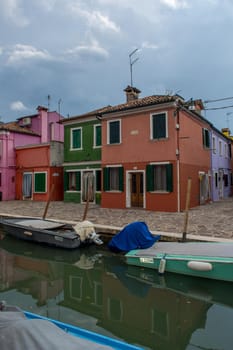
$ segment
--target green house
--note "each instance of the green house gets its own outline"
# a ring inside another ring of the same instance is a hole
[[[62,123],[64,124],[64,201],[71,202],[84,203],[88,200],[93,203],[100,204],[101,200],[101,122],[96,118],[96,114],[89,114],[86,116],[78,116],[65,119]]]

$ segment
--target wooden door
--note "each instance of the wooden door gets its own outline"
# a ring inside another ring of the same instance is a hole
[[[137,172],[131,174],[131,207],[143,207],[143,173]]]

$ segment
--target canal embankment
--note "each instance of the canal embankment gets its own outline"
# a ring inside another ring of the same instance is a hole
[[[159,234],[165,239],[178,240],[182,238],[186,213],[182,212],[180,213],[157,212],[134,208],[126,209],[114,209],[102,208],[97,205],[89,204],[86,220],[91,221],[96,228],[97,231],[112,235],[128,224],[135,221],[145,221],[153,234]],[[188,222],[186,230],[188,240],[213,241],[233,241],[233,197],[221,201],[209,203],[205,205],[190,209],[188,212]],[[0,216],[22,216],[43,217],[46,206],[46,202],[12,200],[14,201],[0,201]],[[85,205],[74,203],[57,201],[59,202],[50,202],[46,215],[47,219],[57,220],[74,223],[78,221],[82,221]]]

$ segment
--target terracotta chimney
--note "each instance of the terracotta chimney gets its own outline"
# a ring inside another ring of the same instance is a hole
[[[43,106],[38,106],[37,109],[39,111],[48,111],[48,108]]]
[[[222,128],[221,130],[224,135],[228,137],[230,137],[230,129],[228,128]]]
[[[136,100],[138,99],[138,95],[142,92],[140,90],[135,87],[132,87],[128,85],[124,90],[126,93],[126,99],[127,103],[131,101]]]

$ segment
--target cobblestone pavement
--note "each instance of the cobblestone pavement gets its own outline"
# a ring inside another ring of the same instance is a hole
[[[184,229],[185,212],[175,213],[157,212],[140,209],[107,209],[94,205],[90,204],[87,214],[86,220],[90,221],[94,224],[122,227],[134,221],[145,221],[151,231],[158,231],[176,233],[182,233]],[[224,200],[204,205],[189,210],[188,219],[187,234],[233,239],[233,197]],[[46,202],[20,201],[0,201],[0,215],[6,214],[11,215],[22,215],[39,217],[43,216],[46,206]],[[85,205],[75,203],[59,202],[51,202],[47,210],[46,218],[56,219],[70,221],[82,221]]]

